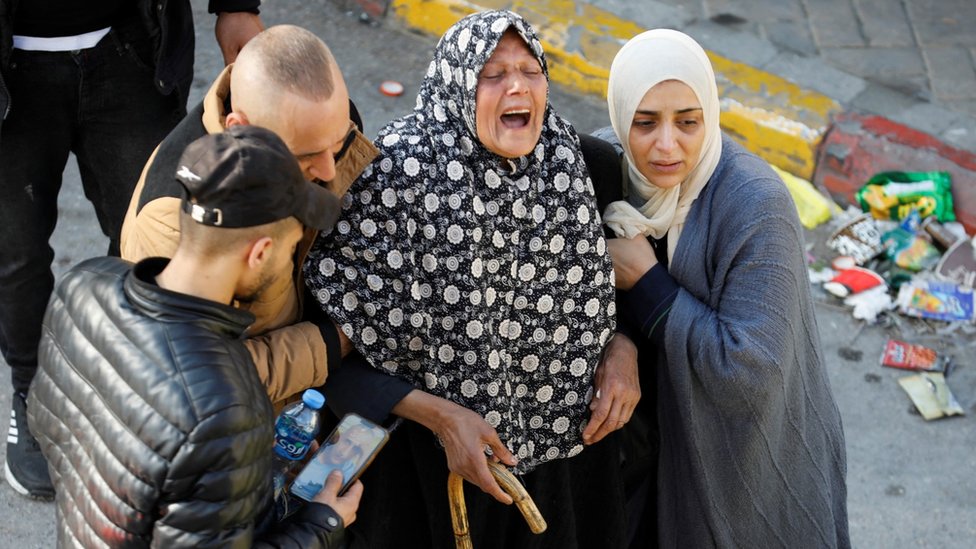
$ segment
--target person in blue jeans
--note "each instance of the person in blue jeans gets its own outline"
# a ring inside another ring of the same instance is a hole
[[[48,242],[57,222],[57,200],[68,155],[73,152],[77,158],[86,197],[92,202],[102,231],[109,239],[109,255],[118,255],[119,233],[131,192],[151,151],[183,116],[192,78],[194,30],[189,0],[69,2],[65,0],[0,0],[0,112],[4,118],[0,127],[0,349],[12,371],[13,396],[4,475],[16,492],[38,499],[51,499],[54,494],[45,462],[26,423],[24,401],[36,369],[42,317],[53,286],[52,262],[55,253]],[[257,13],[260,0],[210,0],[209,11],[218,14],[216,33],[227,63],[232,61],[240,47],[263,27]]]

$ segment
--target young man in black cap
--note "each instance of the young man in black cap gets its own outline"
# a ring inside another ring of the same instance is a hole
[[[292,154],[273,132],[253,126],[243,126],[193,141],[182,154],[175,176],[185,190],[180,216],[182,239],[172,259],[148,258],[134,265],[113,257],[91,259],[71,269],[57,285],[45,317],[38,369],[28,399],[28,417],[48,464],[56,491],[59,545],[149,547],[241,546],[259,541],[272,546],[335,547],[354,518],[362,489],[358,483],[339,498],[340,477],[330,477],[316,499],[283,523],[274,523],[272,497],[273,411],[241,336],[255,317],[231,304],[256,300],[281,277],[291,277],[294,251],[305,226],[320,229],[333,218],[339,203],[333,194],[305,180]]]

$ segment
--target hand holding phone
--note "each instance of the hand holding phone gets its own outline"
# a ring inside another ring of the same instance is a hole
[[[344,527],[351,525],[356,519],[356,515],[363,491],[363,484],[357,480],[351,484],[343,495],[338,495],[343,483],[342,474],[338,471],[333,471],[329,475],[323,488],[312,501],[328,505],[342,518]]]
[[[291,490],[292,494],[306,501],[314,501],[327,484],[327,478],[334,470],[342,474],[342,484],[338,491],[340,497],[355,482],[389,438],[389,433],[381,427],[355,414],[347,414],[311,458],[292,483]]]

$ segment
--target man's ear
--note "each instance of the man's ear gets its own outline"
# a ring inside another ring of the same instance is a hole
[[[249,269],[256,270],[260,270],[265,262],[270,260],[272,252],[273,240],[270,236],[264,236],[254,241],[249,248],[246,259]]]
[[[244,126],[249,125],[249,121],[247,116],[245,113],[238,111],[233,111],[227,114],[225,118],[225,128],[228,128],[239,125]]]

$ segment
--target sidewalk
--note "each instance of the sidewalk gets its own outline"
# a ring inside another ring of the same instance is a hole
[[[391,14],[408,27],[437,37],[461,16],[480,9],[507,8],[521,13],[538,29],[551,64],[552,80],[586,95],[605,96],[606,78],[614,54],[627,39],[648,28],[667,27],[682,30],[698,40],[709,53],[718,78],[724,130],[773,164],[814,183],[842,204],[851,202],[854,193],[874,173],[886,170],[923,171],[946,170],[952,174],[957,215],[970,232],[976,231],[976,29],[976,3],[969,0],[902,1],[898,0],[677,0],[668,3],[650,0],[591,0],[583,3],[561,0],[391,0]]]
[[[848,309],[818,298],[816,311],[830,380],[843,419],[847,443],[850,526],[854,546],[860,549],[917,547],[960,549],[972,547],[976,534],[976,429],[972,428],[976,408],[976,337],[970,334],[922,332],[925,342],[951,349],[957,362],[948,381],[968,416],[927,422],[917,415],[896,380],[904,374],[878,365],[877,355],[887,337],[915,335],[909,326],[867,326],[852,318]],[[351,93],[364,116],[367,134],[372,136],[389,120],[410,111],[434,46],[434,37],[405,32],[391,9],[388,18],[376,25],[361,24],[335,6],[343,0],[282,0],[264,3],[262,17],[267,25],[285,23],[300,24],[327,40],[338,60]],[[55,272],[60,273],[79,260],[103,253],[106,246],[71,159],[61,198],[61,219],[52,243],[57,253]],[[37,549],[55,546],[53,504],[28,501],[0,482],[0,546]],[[197,51],[191,107],[198,101],[222,66],[212,33],[212,19],[206,15],[206,3],[196,1]],[[605,102],[593,96],[567,94],[564,86],[550,87],[553,105],[585,133],[608,124]],[[10,392],[8,367],[0,364],[0,413],[8,413]],[[379,92],[379,83],[392,78],[401,82],[407,91],[400,97],[388,97]],[[754,11],[772,14],[777,2],[733,2]],[[745,43],[758,38],[732,34],[735,30],[709,24],[709,28]],[[823,242],[827,224],[807,236],[807,242]],[[532,5],[581,7],[567,1],[547,0]],[[430,0],[422,8],[433,13],[444,0]],[[663,6],[646,0],[632,0],[616,4]],[[611,24],[590,15],[592,24]],[[717,52],[717,40],[706,47]],[[702,3],[674,0],[678,5]],[[5,446],[0,445],[0,460],[4,459]],[[795,92],[803,88],[794,85],[786,88]],[[547,32],[560,30],[555,24]]]
[[[976,2],[961,0],[914,2],[910,0],[673,0],[672,4],[643,0],[540,1],[464,0],[392,0],[388,15],[395,23],[427,35],[432,41],[459,18],[477,9],[510,8],[526,17],[540,33],[549,60],[551,77],[561,88],[602,101],[611,59],[626,40],[647,28],[671,27],[693,35],[708,51],[719,79],[723,129],[773,164],[812,181],[844,206],[871,175],[884,170],[923,171],[948,170],[952,175],[956,214],[972,235],[976,228],[976,27]],[[848,454],[848,506],[852,543],[859,548],[969,548],[976,537],[976,453],[976,433],[971,424],[976,405],[976,339],[973,326],[920,321],[893,315],[884,323],[873,325],[852,318],[851,310],[815,286],[814,295],[827,370],[843,418]],[[907,373],[879,366],[879,357],[889,337],[923,343],[952,356],[954,366],[948,383],[968,416],[928,422],[922,420],[898,383]],[[824,244],[834,225],[827,223],[806,234],[815,258],[834,257]],[[583,132],[592,130],[572,113],[568,114]]]

